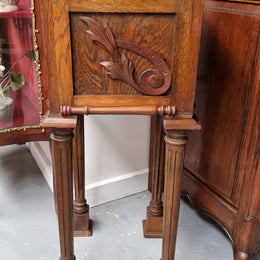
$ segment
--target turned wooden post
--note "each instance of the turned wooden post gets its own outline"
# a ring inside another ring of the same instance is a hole
[[[163,237],[162,250],[162,260],[172,260],[174,259],[178,222],[181,190],[182,176],[184,157],[184,152],[187,139],[185,131],[181,131],[167,130],[165,140],[166,144],[165,165],[165,174],[164,197]]]
[[[84,115],[79,115],[78,118],[78,123],[74,133],[75,133],[75,137],[73,143],[73,164],[74,186],[75,193],[74,206],[74,236],[92,236],[92,222],[89,218],[89,206],[85,198],[85,167],[84,154],[85,156],[84,149]]]
[[[164,134],[162,130],[162,117],[157,115],[158,116],[153,116],[151,123],[151,131],[153,134],[150,145],[150,168],[152,176],[151,185],[152,198],[148,207],[147,208],[147,216],[145,220],[143,220],[143,231],[144,237],[149,238],[162,238],[162,225],[163,221],[162,218],[163,214],[162,195],[163,190],[164,170],[164,157],[165,153],[164,151],[165,147],[164,142]]]
[[[75,260],[73,242],[73,188],[72,165],[72,140],[73,136],[72,129],[62,129],[54,128],[51,135],[52,144],[53,160],[54,165],[53,167],[54,171],[54,175],[56,186],[57,205],[59,228],[60,245],[61,255],[60,260]]]

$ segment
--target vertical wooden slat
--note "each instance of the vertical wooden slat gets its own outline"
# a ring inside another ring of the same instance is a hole
[[[60,105],[67,105],[72,104],[73,87],[72,74],[71,49],[68,4],[66,0],[60,0],[54,1],[46,0],[41,0],[41,10],[43,22],[42,23],[43,37],[46,56],[43,58],[46,60],[48,73],[48,80],[49,106],[52,114],[59,113],[59,109]]]
[[[204,0],[198,0],[194,1],[180,0],[177,12],[177,23],[175,51],[174,65],[174,69],[176,77],[173,80],[173,85],[171,99],[171,104],[176,104],[178,114],[187,114],[191,117],[193,113],[193,107],[195,96],[198,56],[200,43],[201,29],[201,22],[203,11]]]

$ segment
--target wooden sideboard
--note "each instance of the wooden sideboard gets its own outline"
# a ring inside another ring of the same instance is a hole
[[[224,229],[233,243],[234,253],[234,258],[238,260],[251,259],[260,247],[260,112],[260,1],[215,1],[207,0],[205,6],[202,30],[202,38],[198,72],[197,91],[195,105],[195,111],[202,125],[202,132],[190,132],[186,152],[185,167],[183,183],[183,190],[192,202],[194,206],[217,221]]]

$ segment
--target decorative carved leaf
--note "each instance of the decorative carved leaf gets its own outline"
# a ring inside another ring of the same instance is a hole
[[[121,57],[121,62],[123,69],[124,74],[126,78],[131,79],[134,81],[133,76],[134,67],[132,63],[130,62],[129,61],[124,52],[123,54],[122,52]],[[129,81],[128,79],[127,81]]]
[[[80,17],[82,21],[88,24],[90,30],[87,31],[93,41],[100,46],[110,53],[111,57],[112,55],[113,62],[105,61],[101,62],[101,65],[106,68],[108,76],[112,79],[117,79],[121,80],[125,82],[144,94],[153,95],[160,95],[166,92],[170,88],[171,82],[171,72],[168,66],[162,57],[151,49],[147,47],[142,47],[134,43],[129,42],[125,42],[121,40],[116,40],[107,24],[103,27],[96,21],[88,17]],[[133,76],[134,68],[133,64],[129,61],[125,54],[119,52],[118,48],[126,49],[134,52],[149,60],[153,64],[155,68],[153,69],[147,69],[141,73],[139,81],[140,85],[137,84]]]
[[[115,79],[122,79],[121,68],[120,70],[120,65],[117,63],[106,61],[102,62],[99,63],[107,70],[107,74],[108,74],[110,78]]]
[[[90,35],[91,39],[95,42],[100,46],[110,53],[118,51],[116,43],[113,35],[109,27],[108,27],[106,23],[104,27],[94,20],[88,17],[80,17],[84,22],[88,24],[90,30],[85,31]]]
[[[133,83],[134,83],[133,75],[134,67],[132,63],[130,62],[129,64],[129,61],[124,53],[122,53],[121,56],[121,62],[119,63],[105,61],[100,63],[102,66],[106,68],[108,76],[113,79],[118,79],[126,82],[130,84]]]

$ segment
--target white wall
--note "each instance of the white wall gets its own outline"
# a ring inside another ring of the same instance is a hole
[[[139,192],[147,189],[148,176],[149,136],[150,117],[146,116],[129,116],[108,115],[104,116],[89,116],[85,117],[85,159],[86,195],[89,205],[93,206]],[[34,142],[32,143],[27,143],[42,172],[51,188],[52,188],[52,178],[51,159],[48,142]]]

